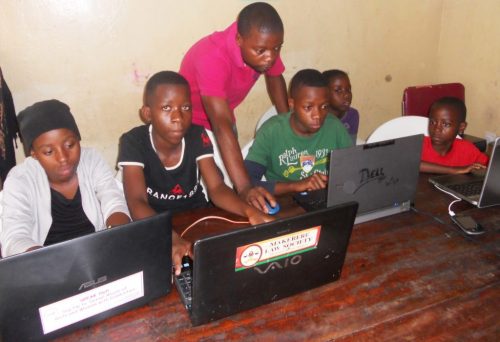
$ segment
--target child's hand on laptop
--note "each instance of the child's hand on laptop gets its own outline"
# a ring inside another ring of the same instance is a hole
[[[29,248],[25,251],[27,252],[42,248],[42,246],[34,246]]]
[[[473,164],[466,166],[462,167],[461,170],[463,172],[458,172],[461,173],[468,173],[474,170],[477,170],[486,169],[486,166],[479,163],[473,163]]]
[[[295,182],[295,188],[296,186],[295,192],[313,191],[314,190],[324,189],[327,185],[328,183],[328,176],[325,175],[320,173],[314,173],[314,174],[310,176],[299,181]]]
[[[276,200],[273,195],[264,188],[260,186],[256,186],[247,189],[243,191],[239,194],[242,199],[255,208],[263,212],[267,211],[266,203],[270,203],[272,206],[277,204]],[[249,214],[246,216],[250,218]]]
[[[182,257],[186,255],[190,256],[193,260],[192,245],[190,242],[183,239],[175,232],[172,232],[172,263],[174,267],[175,271],[175,275],[180,275],[181,271],[182,261]]]
[[[272,221],[275,219],[273,217],[267,214],[260,211],[253,207],[249,207],[247,211],[247,216],[249,221],[251,225],[255,225]]]

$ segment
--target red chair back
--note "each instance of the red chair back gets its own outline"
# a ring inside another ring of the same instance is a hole
[[[441,84],[409,87],[404,90],[402,106],[402,115],[414,115],[428,117],[430,106],[437,100],[442,97],[447,96],[457,97],[463,101],[465,100],[465,91],[464,86],[460,83],[450,83],[446,84]]]

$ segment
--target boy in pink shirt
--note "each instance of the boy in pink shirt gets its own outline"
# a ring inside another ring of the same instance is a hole
[[[265,3],[254,3],[247,6],[239,13],[237,21],[221,32],[216,32],[195,43],[186,54],[181,64],[180,72],[188,81],[191,87],[193,108],[193,123],[204,126],[211,138],[215,139],[214,154],[220,153],[224,165],[219,165],[223,172],[226,182],[230,178],[237,192],[250,203],[257,207],[265,208],[264,197],[274,205],[274,198],[267,191],[259,187],[252,188],[251,182],[244,166],[240,148],[237,138],[234,110],[245,98],[261,74],[265,76],[267,89],[271,100],[279,112],[287,112],[288,108],[285,81],[282,75],[284,66],[279,56],[284,36],[283,24],[279,15],[273,7]]]

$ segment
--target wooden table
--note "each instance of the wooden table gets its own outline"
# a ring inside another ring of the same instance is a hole
[[[486,234],[474,237],[466,236],[448,219],[447,206],[452,199],[434,189],[427,181],[427,176],[421,175],[414,211],[356,225],[352,235],[341,279],[336,282],[208,324],[193,328],[175,289],[168,295],[145,306],[111,318],[62,338],[63,341],[112,341],[195,340],[213,341],[220,340],[297,341],[313,340],[362,341],[438,340],[469,341],[475,340],[500,341],[500,245],[499,241],[500,207],[478,209],[462,202],[453,207],[456,212],[467,212],[484,226]],[[176,219],[175,224],[181,229],[205,212],[198,212]]]

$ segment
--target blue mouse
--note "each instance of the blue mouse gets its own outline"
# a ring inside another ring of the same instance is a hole
[[[277,202],[275,207],[271,207],[271,205],[267,202],[266,201],[266,206],[268,210],[268,214],[273,215],[279,212],[280,208],[279,204]]]

